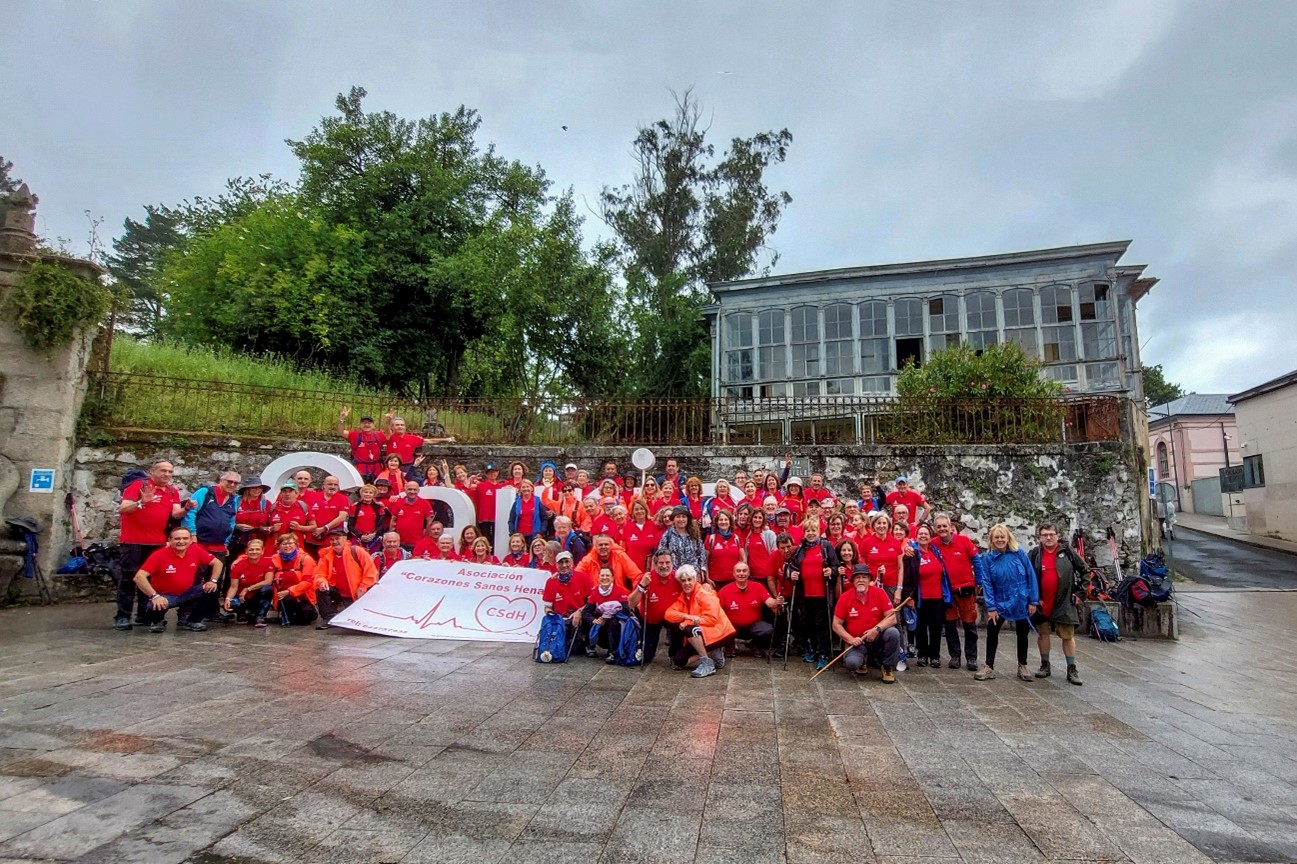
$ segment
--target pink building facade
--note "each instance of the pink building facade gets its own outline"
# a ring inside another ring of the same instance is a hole
[[[1191,394],[1182,398],[1149,409],[1149,452],[1157,481],[1175,490],[1174,499],[1177,511],[1227,517],[1230,504],[1221,496],[1219,470],[1242,464],[1233,406],[1226,401],[1228,394]]]

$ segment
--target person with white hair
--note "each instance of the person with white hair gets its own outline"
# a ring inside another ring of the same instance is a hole
[[[724,643],[737,632],[721,608],[719,600],[712,588],[700,581],[698,570],[693,565],[683,564],[676,568],[676,578],[682,592],[665,612],[665,620],[679,629],[685,642],[672,657],[672,669],[683,670],[694,655],[700,658],[691,676],[697,678],[709,677],[725,665]]]

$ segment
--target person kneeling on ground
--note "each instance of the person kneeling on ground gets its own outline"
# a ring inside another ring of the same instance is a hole
[[[220,561],[194,542],[193,534],[186,528],[177,525],[168,532],[167,545],[150,555],[134,576],[135,585],[146,597],[145,621],[154,633],[164,632],[166,627],[165,615],[168,608],[177,606],[177,622],[179,630],[202,631],[208,629],[203,622],[209,610],[213,608],[222,569]],[[205,579],[200,574],[205,570],[209,571]]]
[[[722,585],[717,595],[722,609],[736,630],[734,638],[747,640],[755,655],[770,651],[774,634],[774,625],[763,616],[767,609],[773,614],[784,606],[783,597],[773,598],[765,586],[751,579],[749,566],[741,561],[733,566],[733,581]]]
[[[546,581],[542,597],[546,614],[554,613],[564,617],[566,624],[566,637],[571,645],[570,655],[585,652],[585,642],[582,636],[584,631],[582,614],[591,590],[590,581],[582,574],[574,572],[572,553],[566,550],[558,552],[555,558],[557,573]]]
[[[900,634],[896,625],[897,614],[885,589],[874,584],[867,565],[858,565],[852,575],[852,590],[844,593],[834,607],[832,629],[849,648],[843,659],[843,667],[858,674],[866,674],[869,662],[882,667],[882,682],[894,683],[894,671],[899,657]]]
[[[326,629],[334,616],[362,597],[377,582],[377,567],[368,552],[356,545],[349,542],[346,529],[340,526],[331,529],[328,536],[329,545],[321,549],[315,572],[316,605],[320,617],[315,629]]]
[[[297,539],[293,533],[285,533],[277,539],[277,551],[270,560],[275,571],[273,609],[283,625],[308,625],[316,619],[315,562],[310,555],[298,548]]]
[[[610,567],[603,567],[597,574],[598,583],[588,594],[586,604],[582,611],[582,630],[586,644],[585,653],[587,657],[597,657],[596,648],[601,645],[609,651],[605,662],[615,664],[614,652],[621,636],[621,621],[615,616],[627,610],[627,591],[616,583],[613,571]],[[599,624],[597,635],[592,636],[592,626]]]
[[[697,678],[710,676],[725,664],[723,645],[735,633],[735,629],[721,609],[719,601],[710,586],[700,583],[697,569],[686,563],[676,568],[676,577],[682,592],[665,614],[665,619],[680,629],[684,639],[683,647],[672,657],[672,669],[683,670],[693,655],[698,655],[700,659],[691,676]]]
[[[229,584],[223,607],[225,612],[232,613],[246,622],[254,622],[256,627],[265,627],[267,614],[273,603],[275,569],[269,557],[264,555],[264,542],[260,539],[253,539],[248,541],[244,554],[238,557],[231,566]]]
[[[635,590],[628,598],[628,605],[642,613],[644,635],[643,664],[648,665],[654,658],[663,630],[667,635],[667,652],[670,657],[678,652],[683,644],[683,639],[679,628],[671,625],[665,618],[665,613],[680,595],[680,586],[675,577],[671,553],[665,550],[654,553],[652,572],[644,574]]]

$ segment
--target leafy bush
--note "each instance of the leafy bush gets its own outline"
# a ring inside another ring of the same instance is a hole
[[[1041,363],[1026,355],[1017,344],[1007,343],[987,347],[980,354],[970,346],[963,344],[934,353],[921,368],[908,364],[899,374],[897,388],[900,397],[957,399],[1058,398],[1064,390],[1059,382],[1040,378]]]
[[[23,335],[26,342],[35,350],[46,351],[69,344],[78,332],[98,324],[112,305],[112,291],[97,281],[78,274],[68,267],[54,262],[38,261],[33,264],[16,285],[4,293],[3,313]]]

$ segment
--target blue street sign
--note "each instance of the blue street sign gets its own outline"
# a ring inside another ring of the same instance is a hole
[[[1147,470],[1148,475],[1149,491],[1150,497],[1156,497],[1157,492],[1156,488],[1157,484],[1155,472],[1154,468],[1150,467]]]
[[[53,493],[55,483],[56,469],[32,469],[30,473],[28,492],[37,493]]]

